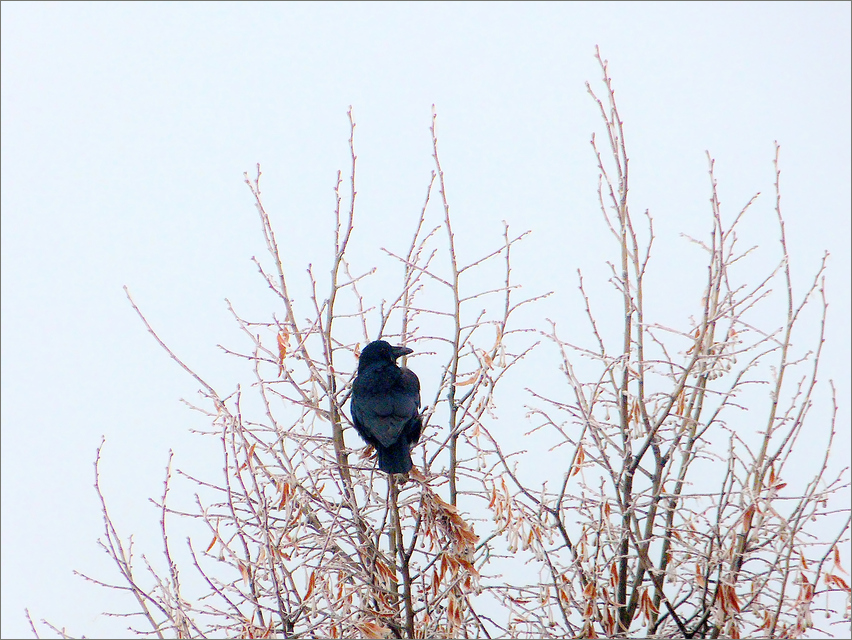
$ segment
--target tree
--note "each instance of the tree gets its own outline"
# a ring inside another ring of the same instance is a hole
[[[231,309],[251,348],[230,354],[251,363],[256,377],[248,386],[223,395],[180,361],[130,300],[156,341],[199,382],[211,430],[221,447],[223,477],[214,480],[181,474],[196,485],[195,509],[176,509],[168,502],[174,476],[170,458],[159,508],[166,569],[148,564],[142,577],[111,517],[98,479],[106,531],[100,542],[119,568],[120,583],[97,583],[130,592],[146,635],[272,637],[804,637],[815,627],[812,614],[824,607],[833,624],[850,624],[850,591],[840,559],[849,542],[848,469],[834,475],[829,460],[837,403],[828,423],[812,423],[826,312],[823,259],[807,292],[794,292],[781,208],[778,146],[775,155],[777,228],[781,249],[776,268],[760,276],[738,267],[758,247],[739,248],[737,228],[755,197],[730,221],[721,208],[710,157],[710,234],[693,240],[706,257],[706,284],[692,324],[669,328],[646,312],[647,276],[655,266],[653,217],[633,215],[629,205],[629,155],[607,63],[597,54],[603,74],[603,98],[588,86],[604,122],[604,144],[591,137],[598,166],[600,211],[616,247],[611,279],[623,324],[617,344],[603,338],[593,297],[577,275],[592,346],[567,338],[553,321],[546,330],[519,324],[517,310],[548,295],[521,298],[512,274],[512,252],[525,235],[504,228],[502,244],[468,263],[459,262],[434,115],[431,130],[435,165],[409,245],[403,250],[385,250],[400,265],[401,281],[392,299],[372,307],[358,287],[374,270],[352,275],[347,258],[356,216],[355,124],[350,110],[350,167],[346,198],[338,171],[333,256],[326,284],[309,268],[310,304],[296,308],[270,216],[263,204],[259,171],[246,181],[256,205],[269,258],[256,266],[281,308],[264,321],[250,321]],[[415,471],[401,484],[376,470],[371,451],[351,432],[347,401],[360,347],[379,336],[440,359],[432,398],[424,397],[424,437],[414,450]],[[534,484],[514,463],[526,453],[506,450],[491,427],[508,371],[550,349],[559,356],[565,391],[557,397],[529,389],[531,431],[550,437],[553,449],[534,452],[554,465],[556,481]],[[812,477],[803,479],[790,469],[805,423],[826,435],[826,454]],[[803,309],[815,305],[822,321],[808,351],[793,348]],[[175,519],[205,532],[187,538],[187,564],[178,564],[171,533]],[[772,287],[786,295],[786,314],[774,324],[765,310]]]

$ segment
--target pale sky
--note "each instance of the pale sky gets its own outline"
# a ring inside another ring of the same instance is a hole
[[[602,247],[611,248],[596,205],[597,170],[588,139],[601,123],[584,83],[601,87],[594,46],[608,59],[631,152],[633,211],[651,210],[660,238],[658,281],[671,286],[671,314],[678,314],[687,274],[679,265],[694,248],[677,234],[702,235],[710,228],[706,149],[715,159],[723,209],[732,216],[759,190],[762,194],[746,227],[754,242],[776,252],[779,239],[773,216],[773,141],[780,142],[783,204],[796,286],[808,285],[824,251],[830,251],[827,285],[830,313],[821,379],[834,378],[840,400],[838,452],[848,451],[850,409],[850,3],[316,3],[2,3],[2,610],[0,636],[29,636],[23,607],[78,636],[120,633],[127,623],[98,615],[123,601],[71,575],[74,568],[110,581],[113,569],[95,542],[104,527],[92,487],[94,451],[104,435],[103,483],[122,534],[136,533],[139,553],[158,554],[157,512],[146,500],[159,494],[170,448],[179,467],[205,472],[219,465],[188,431],[202,424],[178,399],[194,399],[197,386],[151,339],[123,296],[124,284],[171,347],[214,384],[230,390],[244,373],[215,346],[239,344],[240,335],[225,306],[226,296],[248,316],[267,319],[276,308],[250,257],[264,253],[263,239],[243,173],[263,166],[266,202],[296,280],[308,263],[327,264],[336,171],[348,169],[348,106],[354,109],[359,178],[355,242],[361,267],[393,267],[378,248],[406,245],[432,170],[429,128],[432,105],[436,105],[442,157],[460,243],[471,255],[501,237],[502,221],[534,233],[517,256],[517,276],[533,292],[557,290],[538,315],[559,319],[564,333],[583,320],[573,279],[578,266],[601,275]]]

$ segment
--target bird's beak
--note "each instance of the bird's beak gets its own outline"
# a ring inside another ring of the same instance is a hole
[[[413,353],[413,350],[407,347],[401,346],[394,346],[392,348],[394,359]]]

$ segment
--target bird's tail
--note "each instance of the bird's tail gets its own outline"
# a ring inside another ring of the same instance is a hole
[[[410,454],[410,449],[408,443],[404,437],[390,447],[378,447],[377,451],[378,455],[378,463],[379,469],[387,473],[406,473],[410,471],[413,465]]]

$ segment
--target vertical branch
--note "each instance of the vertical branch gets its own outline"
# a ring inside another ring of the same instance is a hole
[[[405,548],[398,503],[399,493],[399,488],[392,474],[388,474],[387,479],[389,487],[389,495],[392,512],[392,520],[393,542],[392,551],[398,558],[399,567],[402,575],[403,589],[404,627],[407,638],[414,638],[414,612],[412,596],[412,581],[410,569],[410,557]]]
[[[352,481],[349,469],[348,453],[345,446],[337,390],[336,372],[334,365],[334,351],[332,325],[335,317],[334,310],[336,297],[339,289],[338,280],[339,273],[353,228],[354,211],[356,194],[355,183],[356,156],[354,149],[354,131],[355,127],[351,105],[347,113],[350,124],[350,132],[349,143],[351,160],[350,181],[350,199],[348,215],[341,238],[340,196],[339,191],[341,179],[339,170],[335,192],[336,196],[335,217],[335,256],[331,272],[331,288],[326,308],[326,321],[322,334],[327,366],[327,389],[329,404],[329,417],[331,424],[333,441],[339,469],[347,496],[353,511],[357,513],[356,498],[352,489]]]
[[[595,56],[601,66],[609,105],[608,112],[600,100],[592,93],[602,112],[616,172],[617,185],[611,180],[595,147],[599,168],[609,187],[610,198],[617,217],[617,236],[620,248],[620,284],[623,308],[623,339],[619,365],[622,370],[621,380],[616,391],[620,422],[621,440],[624,457],[620,484],[621,536],[619,548],[616,600],[619,607],[619,630],[625,633],[629,626],[627,599],[630,539],[628,534],[633,516],[633,482],[638,459],[632,456],[630,424],[633,412],[629,394],[632,354],[632,335],[634,304],[631,294],[629,235],[630,231],[628,201],[628,161],[622,123],[618,113],[611,81],[608,73],[607,62],[601,58],[600,52],[597,46]]]
[[[422,242],[418,245],[418,239],[424,223],[426,212],[430,199],[432,189],[436,175],[435,171],[432,171],[426,195],[415,232],[405,260],[404,272],[402,308],[401,344],[407,344],[409,337],[409,323],[411,319],[411,303],[414,293],[412,289],[416,281],[416,275],[415,262],[422,247]],[[403,357],[403,366],[408,361]]]
[[[768,466],[765,462],[769,445],[776,426],[776,418],[781,391],[787,367],[788,355],[794,319],[792,281],[790,271],[790,260],[786,240],[785,225],[781,211],[780,176],[780,168],[779,163],[780,145],[775,141],[775,155],[773,163],[775,174],[775,210],[779,225],[787,307],[787,315],[781,347],[774,388],[770,396],[771,400],[769,414],[760,451],[754,464],[752,485],[754,493],[758,494],[763,486],[765,476],[768,471]]]
[[[436,127],[436,113],[433,106],[431,130],[433,147],[433,155],[436,165],[444,213],[445,226],[448,236],[451,277],[450,281],[453,295],[453,309],[452,313],[454,324],[452,343],[453,350],[449,367],[449,389],[448,394],[450,439],[449,443],[450,461],[449,475],[450,491],[450,502],[454,507],[457,503],[457,455],[458,439],[460,435],[458,431],[458,414],[459,406],[456,400],[456,383],[458,374],[461,328],[459,283],[459,271],[456,256],[453,231],[451,226],[449,206],[444,179],[444,175],[441,167],[438,153]]]

